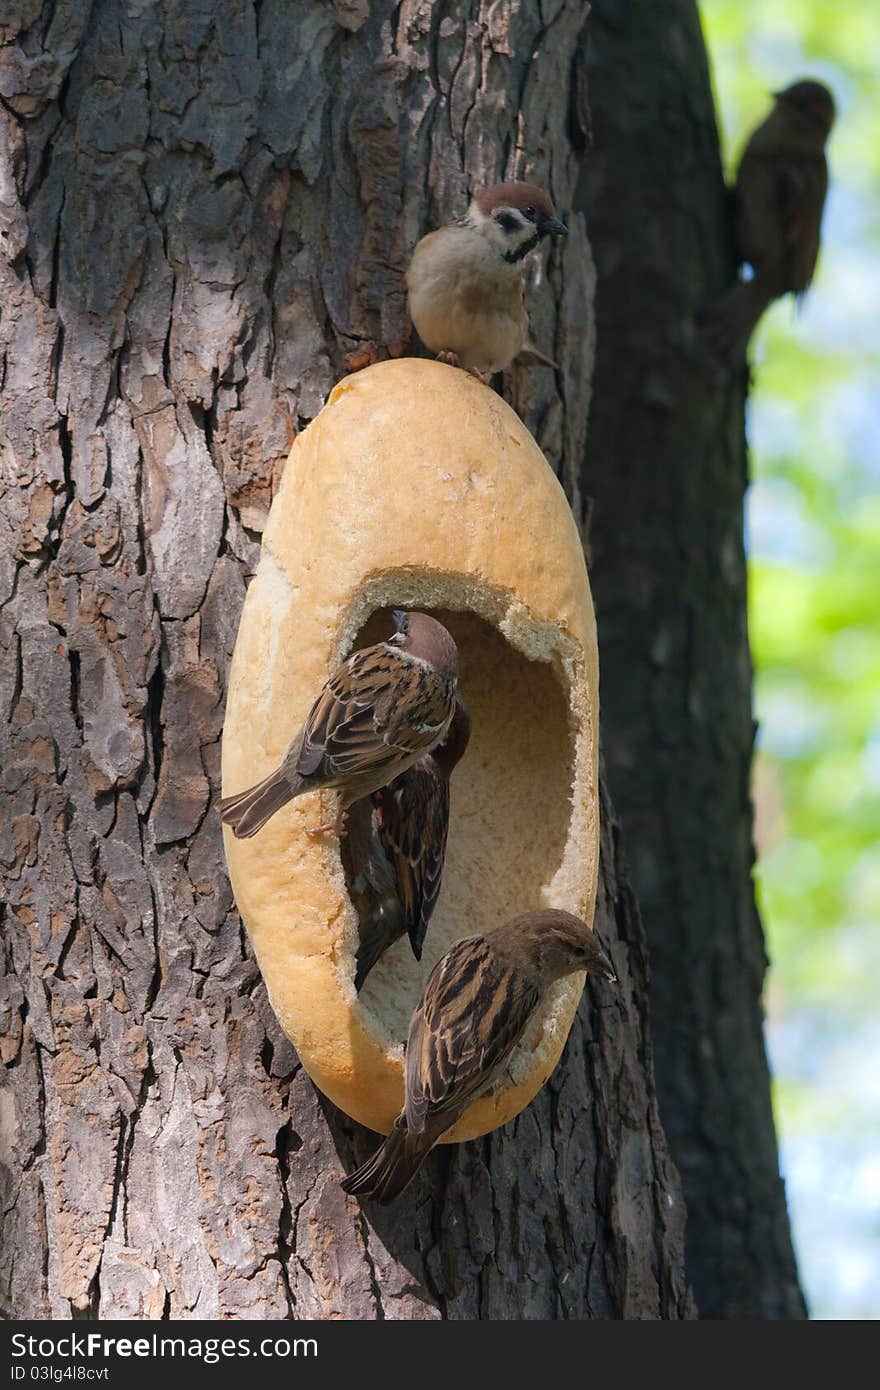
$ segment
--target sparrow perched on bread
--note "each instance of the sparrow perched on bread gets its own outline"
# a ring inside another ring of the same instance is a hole
[[[581,919],[559,910],[540,910],[512,919],[492,932],[458,941],[438,962],[430,974],[410,1024],[405,1056],[405,1106],[379,1151],[341,1183],[345,1191],[387,1205],[401,1194],[442,1135],[458,1120],[470,1104],[494,1085],[547,989],[562,977],[582,970],[615,982],[615,971],[593,932]]]
[[[454,640],[444,626],[426,613],[394,612],[395,634],[386,641],[355,652],[329,678],[278,768],[259,784],[220,801],[220,816],[238,838],[253,837],[284,804],[307,791],[332,787],[341,793],[337,833],[347,806],[396,778],[433,748],[445,735],[455,712],[459,656]]]
[[[836,116],[833,95],[823,83],[803,79],[774,94],[774,108],[751,135],[738,168],[735,190],[737,247],[739,259],[753,267],[753,279],[737,283],[704,311],[702,319],[707,340],[719,356],[735,365],[744,363],[747,344],[762,314],[771,301],[787,293],[802,294],[808,289],[815,271],[820,245],[820,229],[828,182],[828,168],[824,149]]]
[[[426,931],[440,891],[449,823],[450,775],[466,750],[471,731],[470,712],[459,694],[453,719],[443,740],[388,785],[374,792],[369,800],[372,824],[368,834],[360,824],[354,838],[349,830],[351,867],[361,866],[359,877],[350,878],[360,890],[359,913],[359,947],[356,959],[355,987],[359,991],[373,966],[389,946],[407,931],[415,958],[420,961]]]
[[[410,315],[422,340],[433,353],[482,376],[507,368],[522,350],[548,362],[528,341],[528,320],[524,302],[523,259],[546,236],[566,236],[567,228],[557,217],[548,195],[534,184],[507,181],[477,190],[464,217],[423,237],[416,246],[407,273]]]

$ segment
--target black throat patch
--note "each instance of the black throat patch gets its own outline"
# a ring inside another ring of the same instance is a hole
[[[536,231],[533,236],[523,243],[516,249],[504,253],[503,258],[507,263],[514,264],[519,261],[537,246],[540,239],[540,234]]]

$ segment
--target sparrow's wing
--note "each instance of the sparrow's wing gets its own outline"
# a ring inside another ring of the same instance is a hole
[[[738,232],[742,257],[773,281],[776,293],[805,291],[812,279],[819,251],[821,217],[827,190],[827,164],[823,154],[769,151],[750,141],[743,156],[737,176]]]
[[[784,226],[780,208],[779,161],[775,153],[767,154],[753,138],[747,146],[739,166],[736,179],[737,233],[740,256],[757,271],[773,276],[783,273],[786,254]]]
[[[304,728],[296,771],[328,783],[346,780],[429,750],[438,741],[454,710],[454,691],[425,665],[401,658],[382,643],[356,652],[331,676],[309,713]]]
[[[344,833],[341,838],[340,849],[349,895],[358,915],[358,949],[356,955],[355,988],[359,992],[373,967],[388,948],[406,932],[407,928],[402,908],[398,900],[396,874],[375,828],[376,813],[370,796],[354,801],[349,808]]]
[[[428,758],[411,768],[375,794],[378,836],[395,871],[397,896],[401,903],[415,958],[420,960],[425,934],[440,891],[449,822],[449,781],[432,766],[433,760]]]
[[[450,1124],[468,1104],[487,1088],[521,1036],[540,996],[537,989],[518,972],[499,964],[485,937],[474,937],[457,942],[432,970],[411,1023],[406,1052],[406,1094],[405,1111],[408,1130],[419,1134],[427,1122],[448,1114]]]
[[[361,918],[372,910],[381,899],[397,897],[397,884],[394,868],[377,832],[375,810],[370,796],[355,800],[348,808],[344,831],[340,841],[340,851],[350,895]]]
[[[790,160],[780,167],[778,179],[778,194],[783,220],[789,283],[793,290],[800,293],[808,288],[814,273],[819,251],[821,218],[827,191],[827,164],[823,155],[809,156]]]

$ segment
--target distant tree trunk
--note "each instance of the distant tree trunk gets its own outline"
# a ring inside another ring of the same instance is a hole
[[[597,347],[589,437],[581,484],[592,503],[592,582],[599,624],[603,739],[612,796],[622,819],[650,949],[652,972],[651,1014],[661,1115],[682,1178],[688,1212],[687,1265],[701,1317],[787,1318],[804,1316],[777,1158],[760,996],[767,959],[750,876],[753,861],[750,771],[753,738],[742,505],[748,475],[743,423],[745,381],[713,371],[694,329],[694,313],[735,276],[731,231],[704,47],[694,0],[594,0],[588,43],[593,147],[583,161],[575,206],[585,212],[597,266]]]
[[[0,855],[5,872],[2,1127],[6,1225],[0,1279],[4,1312],[20,1317],[687,1317],[690,1307],[683,1266],[683,1206],[653,1101],[643,938],[606,814],[599,919],[622,978],[617,1002],[599,1009],[586,996],[562,1063],[534,1105],[498,1134],[436,1155],[400,1205],[374,1217],[342,1194],[337,1179],[370,1139],[318,1096],[274,1020],[228,887],[215,808],[226,672],[267,509],[291,442],[345,369],[407,346],[403,267],[418,234],[465,207],[469,184],[515,173],[534,174],[569,208],[587,120],[579,45],[587,7],[572,0],[479,0],[466,8],[424,0],[166,1],[138,8],[117,0],[19,1],[2,30],[2,455],[3,768]],[[575,217],[569,242],[535,297],[534,340],[564,364],[516,374],[512,395],[562,477],[577,514],[592,365],[592,266],[582,220]]]

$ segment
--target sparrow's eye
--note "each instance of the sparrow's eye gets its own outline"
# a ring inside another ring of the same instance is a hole
[[[530,205],[524,209],[524,215],[530,220],[534,221],[536,217],[536,211],[535,207]]]

